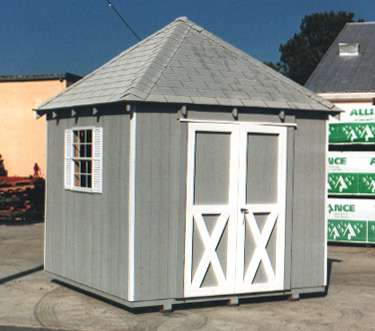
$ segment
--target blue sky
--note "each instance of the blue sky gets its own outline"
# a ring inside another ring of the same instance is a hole
[[[81,75],[86,75],[138,41],[109,6],[107,0],[0,0],[0,75],[20,75],[62,73],[69,72]],[[279,45],[292,38],[295,33],[300,31],[299,27],[303,16],[314,13],[328,11],[346,11],[355,13],[355,21],[362,17],[366,22],[375,21],[375,0],[189,0],[110,0],[116,8],[141,38],[145,38],[170,23],[178,17],[185,16],[190,20],[261,61],[279,61]]]

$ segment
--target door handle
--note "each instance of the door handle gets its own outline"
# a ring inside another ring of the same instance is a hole
[[[242,220],[243,222],[243,226],[246,222],[246,215],[249,214],[249,210],[246,208],[241,208],[240,211],[243,215],[243,220]]]

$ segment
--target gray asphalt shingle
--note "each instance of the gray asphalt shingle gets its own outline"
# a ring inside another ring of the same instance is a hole
[[[258,61],[208,32],[185,18],[179,18],[161,30],[122,53],[81,80],[37,108],[37,110],[46,111],[52,109],[101,104],[109,102],[130,101],[162,102],[196,104],[292,109],[301,109],[301,105],[306,105],[305,110],[314,109],[324,111],[333,110],[334,106],[307,90]]]
[[[316,93],[369,92],[375,92],[375,22],[366,22],[364,23],[347,23],[336,39],[330,47],[317,67],[306,83],[305,86]],[[339,43],[359,43],[359,55],[355,56],[339,56]]]

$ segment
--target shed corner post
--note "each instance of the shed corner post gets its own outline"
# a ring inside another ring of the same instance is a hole
[[[128,250],[128,301],[134,301],[135,275],[135,262],[134,264],[135,256],[135,207],[136,173],[136,133],[137,119],[135,106],[133,106],[130,115],[129,159],[129,213],[128,217],[129,231],[129,236],[128,241],[129,245]]]

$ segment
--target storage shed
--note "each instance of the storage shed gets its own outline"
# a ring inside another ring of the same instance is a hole
[[[340,111],[331,104],[184,18],[180,18],[116,57],[68,89],[43,104],[36,110],[40,116],[46,114],[48,126],[48,160],[45,253],[45,270],[52,277],[131,307],[160,305],[169,310],[175,304],[213,300],[229,300],[233,305],[241,298],[277,295],[291,295],[297,298],[300,293],[323,292],[326,285],[327,261],[325,228],[325,171],[327,142],[326,129],[328,115]]]

